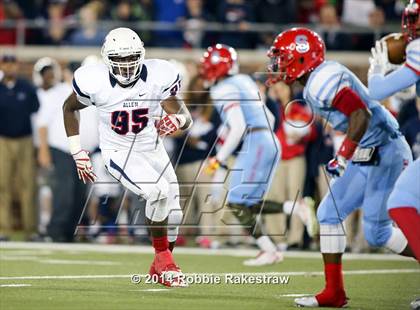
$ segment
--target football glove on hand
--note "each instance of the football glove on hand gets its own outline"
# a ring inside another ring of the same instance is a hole
[[[220,163],[216,158],[217,157],[212,157],[208,159],[208,162],[205,168],[205,173],[209,175],[213,175],[216,171],[216,170],[220,168],[221,164]]]
[[[93,171],[93,169],[89,156],[89,152],[85,151],[86,150],[82,150],[77,153],[72,155],[75,161],[79,178],[81,180],[86,184],[87,181],[94,182],[96,181],[97,177]]]
[[[181,126],[180,121],[177,116],[178,115],[172,114],[167,114],[169,115],[165,115],[157,124],[156,127],[158,131],[159,136],[167,136],[172,134],[178,130]]]
[[[334,178],[335,177],[340,177],[343,175],[345,170],[347,166],[347,161],[343,156],[337,155],[334,159],[330,160],[326,166],[326,170],[329,175]]]
[[[369,59],[370,67],[368,73],[368,77],[369,77],[374,74],[379,74],[384,75],[391,70],[392,70],[392,66],[388,58],[388,52],[387,45],[386,41],[382,40],[380,40],[375,42],[375,47],[371,48],[371,51],[372,55]]]

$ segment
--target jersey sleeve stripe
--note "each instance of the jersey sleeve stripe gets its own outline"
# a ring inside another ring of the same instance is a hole
[[[417,59],[413,57],[408,56],[407,59],[407,63],[413,63],[417,65],[420,65],[420,60]]]
[[[343,78],[343,74],[335,74],[333,79],[330,79],[330,82],[325,86],[324,87],[323,91],[318,95],[317,99],[323,101],[327,102],[328,106],[331,103],[335,96],[339,91],[345,87],[349,86],[349,84],[347,80]]]
[[[420,51],[412,50],[408,50],[407,53],[407,55],[413,54],[416,55],[420,55]]]
[[[330,84],[332,83],[335,78],[336,80],[339,75],[335,74],[331,76],[330,76],[326,82],[320,87],[320,89],[316,95],[316,98],[320,99],[322,94],[323,94],[329,85]],[[335,84],[334,82],[333,86],[333,88]]]
[[[420,70],[415,68],[409,64],[407,63],[405,63],[405,66],[413,71],[418,75],[420,75]]]
[[[233,102],[231,103],[230,103],[225,106],[224,105],[223,111],[225,112],[232,108],[240,105],[239,102]]]
[[[163,92],[165,92],[169,89],[175,84],[178,82],[180,77],[178,73],[176,80],[168,87],[163,90]]]
[[[337,84],[333,85],[326,95],[325,98],[325,100],[329,100],[333,101],[335,96],[343,89],[350,86],[350,84],[347,80],[343,79],[342,80],[340,76],[340,79]]]
[[[74,78],[73,77],[72,84],[73,84],[73,88],[77,94],[78,95],[82,97],[84,97],[90,99],[90,97],[82,92],[76,82]]]

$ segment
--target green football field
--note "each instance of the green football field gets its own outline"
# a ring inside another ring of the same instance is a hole
[[[283,263],[267,267],[245,267],[241,265],[245,254],[251,255],[254,251],[244,250],[208,251],[178,248],[175,253],[177,262],[192,282],[194,273],[201,281],[206,276],[215,280],[220,278],[221,284],[192,284],[187,288],[168,289],[157,284],[145,284],[143,278],[141,284],[132,284],[131,279],[132,274],[144,275],[148,269],[153,256],[149,247],[127,246],[103,246],[84,244],[53,244],[1,243],[0,248],[0,309],[166,309],[170,310],[205,309],[296,309],[293,302],[294,297],[314,293],[323,287],[322,263],[318,253],[288,253]],[[351,309],[409,309],[409,302],[420,295],[420,269],[418,263],[392,255],[380,255],[348,255],[344,265],[346,286]],[[271,277],[272,284],[226,283],[226,279],[239,282],[240,275],[250,278],[261,276]],[[288,283],[276,284],[276,280]]]

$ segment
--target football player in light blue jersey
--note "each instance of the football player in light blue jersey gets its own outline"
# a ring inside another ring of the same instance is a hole
[[[405,51],[406,61],[400,68],[386,75],[390,64],[388,57],[387,43],[383,40],[377,41],[375,46],[372,50],[372,57],[369,58],[370,64],[368,82],[369,93],[370,97],[376,100],[381,100],[390,96],[393,94],[410,86],[416,84],[416,88],[417,96],[420,96],[420,38],[419,34],[420,28],[419,10],[420,4],[420,0],[416,1],[412,0],[407,6],[404,11],[402,25],[402,34],[407,43]]]
[[[238,74],[237,54],[233,48],[222,44],[218,44],[207,49],[201,61],[201,74],[206,83],[210,88],[210,94],[214,105],[221,117],[223,125],[228,128],[228,133],[221,148],[217,152],[216,156],[210,159],[206,171],[212,175],[220,166],[225,166],[228,159],[242,142],[241,148],[233,166],[229,171],[229,187],[224,222],[229,225],[226,214],[232,213],[256,240],[262,252],[256,258],[245,261],[245,265],[258,266],[272,264],[282,260],[282,256],[269,236],[263,234],[260,223],[257,224],[257,218],[259,214],[277,213],[282,212],[290,213],[293,208],[293,201],[283,203],[264,200],[264,195],[268,190],[280,157],[280,146],[272,130],[274,120],[272,115],[261,100],[256,83],[247,75]],[[296,203],[294,209],[308,227],[313,227],[315,216],[311,217],[310,207],[307,201],[304,200]]]
[[[375,48],[372,48],[372,56],[370,60],[371,65],[369,71],[369,90],[371,97],[381,100],[416,83],[417,101],[419,101],[420,91],[420,0],[415,1],[411,1],[404,10],[402,25],[402,34],[408,44],[405,51],[406,57],[406,61],[403,66],[386,76],[386,69],[389,64],[387,46],[384,40],[376,42]],[[388,201],[388,211],[390,216],[398,225],[406,237],[411,248],[420,263],[420,157],[403,172],[396,183]]]
[[[402,171],[405,164],[411,161],[411,153],[408,145],[399,130],[398,124],[391,114],[378,102],[369,97],[368,90],[353,73],[340,63],[325,60],[325,44],[318,34],[306,28],[293,28],[278,35],[268,53],[271,62],[269,69],[271,75],[267,83],[272,84],[278,81],[283,81],[289,84],[298,81],[305,87],[303,97],[317,115],[325,119],[336,130],[347,134],[335,157],[327,164],[326,171],[336,179],[330,184],[330,191],[323,199],[318,209],[317,215],[320,225],[320,246],[323,257],[326,286],[324,290],[315,296],[295,299],[297,306],[316,307],[344,307],[347,303],[347,297],[344,289],[342,271],[342,258],[346,245],[346,238],[342,223],[350,213],[359,208],[363,208],[363,225],[365,236],[369,244],[376,247],[384,246],[396,253],[407,255],[413,255],[407,245],[407,240],[399,229],[393,227],[386,208],[386,202],[395,182]]]

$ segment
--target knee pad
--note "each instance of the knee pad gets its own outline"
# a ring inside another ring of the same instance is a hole
[[[337,224],[320,224],[320,247],[321,253],[344,253],[346,245],[346,236],[342,222]]]
[[[383,224],[375,222],[368,220],[363,222],[365,238],[369,245],[373,247],[381,247],[385,245],[389,239],[392,233],[392,226],[390,222],[391,221],[387,221]]]
[[[402,253],[407,246],[408,242],[406,238],[403,234],[401,230],[398,228],[392,227],[391,235],[385,245],[385,247],[394,252],[398,254]]]

